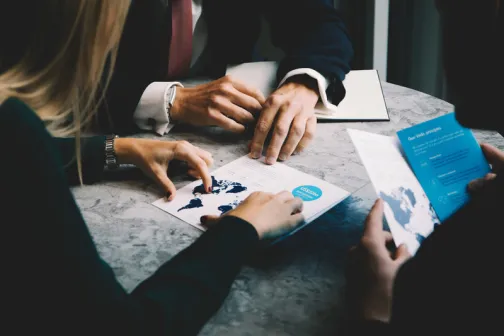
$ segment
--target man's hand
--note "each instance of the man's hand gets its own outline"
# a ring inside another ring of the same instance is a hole
[[[482,144],[481,148],[486,158],[490,164],[492,168],[492,173],[487,174],[485,177],[471,181],[468,185],[469,192],[473,193],[477,192],[483,188],[487,183],[495,179],[497,172],[504,168],[504,153],[495,147],[488,144]]]
[[[314,113],[314,108],[319,98],[318,92],[312,83],[310,83],[311,78],[307,80],[305,77],[295,77],[290,81],[283,85],[278,89],[267,99],[257,123],[253,139],[250,146],[251,153],[251,157],[257,159],[261,157],[264,144],[269,133],[271,131],[273,135],[266,153],[266,163],[273,164],[279,159],[283,161],[287,160],[292,154],[302,152],[308,145],[313,138],[315,133],[317,121],[316,117]]]
[[[259,113],[265,101],[264,97],[260,91],[231,78],[230,76],[225,76],[217,80],[190,88],[177,88],[177,95],[170,113],[173,121],[186,123],[198,126],[218,126],[230,131],[237,132],[244,132],[247,124],[252,124],[255,120],[254,115]]]
[[[378,320],[384,322],[389,322],[391,314],[393,284],[396,274],[400,267],[410,256],[408,251],[405,245],[399,246],[395,252],[391,253],[387,248],[386,244],[393,241],[392,235],[389,232],[383,231],[383,200],[378,200],[373,207],[365,222],[365,226],[364,233],[359,246],[353,249],[352,254],[353,259],[351,262],[348,283],[351,289],[350,300],[357,310],[361,317],[367,320]]]

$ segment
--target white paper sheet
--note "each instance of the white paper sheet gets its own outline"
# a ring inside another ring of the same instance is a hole
[[[304,199],[304,207],[305,225],[309,223],[328,210],[349,196],[349,192],[310,175],[304,173],[280,163],[271,166],[245,156],[218,169],[212,173],[214,180],[214,192],[210,194],[202,194],[202,180],[196,181],[178,190],[175,199],[169,203],[161,198],[152,204],[201,230],[206,230],[200,224],[200,218],[204,215],[220,215],[224,212],[234,208],[249,195],[253,192],[260,191],[275,193],[285,190],[292,192],[296,196]]]
[[[390,120],[385,102],[381,85],[378,74],[376,70],[358,70],[348,73],[343,83],[346,89],[346,95],[342,102],[334,109],[329,110],[320,103],[317,105],[315,111],[319,120],[377,121],[386,121]],[[253,87],[258,88],[266,97],[273,91],[276,80],[276,75],[278,64],[275,62],[255,62],[232,66],[227,69],[227,74]]]
[[[359,154],[377,194],[384,202],[384,213],[396,245],[406,244],[411,254],[415,253],[423,240],[433,231],[434,227],[439,221],[424,191],[401,152],[399,141],[396,137],[389,137],[352,129],[348,129],[349,134]]]

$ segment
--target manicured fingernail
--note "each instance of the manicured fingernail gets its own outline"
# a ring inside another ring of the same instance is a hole
[[[203,224],[208,220],[208,216],[203,216],[200,218],[200,222]]]
[[[287,155],[285,154],[280,154],[279,156],[279,160],[283,161],[287,160]]]
[[[170,191],[169,193],[168,191],[165,196],[165,199],[168,201],[170,199],[171,195]]]
[[[271,157],[267,157],[266,162],[268,164],[274,164],[276,160],[274,159],[276,158],[269,156]]]
[[[260,153],[258,151],[254,151],[251,153],[252,157],[252,158],[257,159],[260,157]]]
[[[208,193],[212,193],[213,189],[213,187],[208,187]]]

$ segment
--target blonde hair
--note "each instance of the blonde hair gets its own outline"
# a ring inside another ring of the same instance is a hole
[[[82,183],[82,166],[80,158],[80,139],[83,129],[90,121],[95,113],[110,80],[115,63],[118,46],[131,0],[53,0],[33,1],[7,0],[10,13],[6,14],[26,18],[16,24],[22,25],[27,21],[28,28],[16,35],[7,36],[7,46],[1,40],[0,65],[0,104],[9,97],[16,97],[32,108],[45,123],[49,132],[55,136],[76,136],[76,153],[79,176]],[[2,3],[0,10],[6,9]],[[22,2],[19,7],[15,2]]]

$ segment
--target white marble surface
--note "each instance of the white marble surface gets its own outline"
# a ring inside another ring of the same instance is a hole
[[[384,93],[391,118],[391,122],[345,123],[319,123],[316,138],[310,148],[302,155],[293,157],[287,164],[353,192],[352,196],[311,225],[258,258],[258,262],[245,267],[237,279],[225,304],[202,331],[201,335],[334,335],[338,332],[343,311],[344,269],[346,250],[358,241],[362,228],[362,223],[376,196],[365,171],[346,131],[348,127],[389,135],[405,127],[451,112],[453,108],[450,104],[419,92],[383,82]],[[113,267],[120,282],[129,290],[151,274],[163,263],[187,246],[202,233],[150,204],[162,195],[157,187],[134,172],[128,172],[113,179],[129,178],[123,182],[111,180],[94,185],[75,188],[74,193],[102,256]],[[199,136],[190,129],[176,129],[166,138],[187,140],[213,153],[217,168],[247,153],[247,138],[243,136],[230,136],[214,129],[199,130]],[[478,139],[495,145],[504,150],[504,139],[497,134],[486,132],[475,132]],[[173,178],[179,188],[190,181],[184,176],[178,176]],[[149,134],[140,134],[141,137],[156,137]]]

